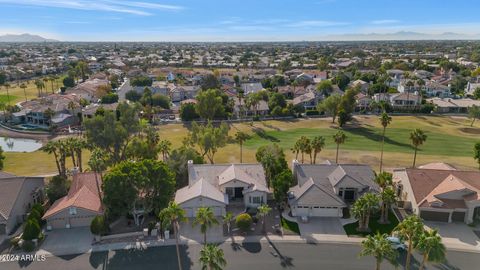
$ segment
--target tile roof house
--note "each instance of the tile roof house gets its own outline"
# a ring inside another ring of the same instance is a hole
[[[433,164],[413,169],[413,168],[394,170],[393,177],[396,184],[397,182],[397,194],[404,208],[410,210],[425,220],[447,222],[460,222],[471,223],[475,220],[480,219],[480,171],[463,171],[457,170],[448,165],[441,166],[438,164]]]
[[[17,176],[2,172],[0,172],[0,236],[13,233],[17,226],[24,221],[32,205],[36,203],[43,203],[43,198],[44,178],[40,177],[29,177]]]
[[[227,205],[232,204],[255,208],[267,202],[267,194],[270,192],[267,185],[263,168],[260,164],[195,164],[191,161],[188,161],[188,175],[189,185],[178,190],[175,195],[175,202],[186,211],[186,217],[194,217],[199,207],[211,207],[216,216],[222,216],[226,214],[226,209]]]
[[[44,215],[43,218],[47,223],[47,229],[68,228],[90,226],[91,221],[95,216],[104,214],[99,194],[99,190],[101,186],[101,179],[100,175],[93,172],[89,172],[87,173],[77,173],[73,175],[73,179],[68,194],[54,202]],[[97,187],[97,180],[99,184]]]
[[[294,160],[292,165],[294,177],[298,183],[289,190],[288,196],[291,212],[293,216],[306,217],[314,216],[319,217],[343,217],[343,208],[347,207],[347,203],[352,202],[362,195],[367,192],[375,192],[379,191],[379,187],[374,181],[375,175],[373,171],[368,165],[352,164],[301,164]]]

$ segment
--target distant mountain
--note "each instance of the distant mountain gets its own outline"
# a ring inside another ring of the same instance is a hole
[[[381,40],[459,40],[480,39],[480,34],[475,35],[459,34],[460,33],[447,32],[439,34],[428,34],[416,32],[406,31],[400,31],[393,33],[379,33],[357,34],[352,34],[330,35],[321,37],[321,40],[348,41],[358,41]]]
[[[25,34],[21,34],[17,35],[13,34],[0,35],[0,42],[56,42],[59,40],[49,39],[45,38],[38,35],[33,35],[26,33]]]

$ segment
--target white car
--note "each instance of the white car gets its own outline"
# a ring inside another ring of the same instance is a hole
[[[400,251],[401,250],[406,250],[406,246],[399,238],[391,236],[386,238],[391,244],[393,248]]]

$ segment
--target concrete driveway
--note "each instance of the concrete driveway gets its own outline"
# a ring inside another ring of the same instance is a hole
[[[91,233],[89,227],[80,227],[82,228],[62,229],[58,229],[47,232],[45,239],[41,245],[38,253],[43,254],[50,253],[55,255],[72,254],[78,254],[87,252],[92,249],[92,244],[94,237]]]
[[[203,244],[203,235],[200,231],[200,225],[194,226],[193,225],[194,218],[189,218],[187,223],[182,223],[180,226],[180,236],[196,241]],[[223,240],[223,228],[222,219],[218,218],[219,225],[215,225],[208,229],[207,234],[207,242],[217,242]],[[173,235],[170,236],[173,238]]]
[[[315,242],[318,240],[335,239],[341,237],[347,237],[339,218],[329,217],[310,217],[307,223],[305,223],[298,221],[299,228],[301,236],[306,239],[310,242]]]
[[[424,223],[426,227],[433,229],[437,229],[439,233],[442,237],[443,242],[450,247],[466,248],[467,247],[474,248],[480,250],[480,240],[478,236],[474,232],[474,230],[480,231],[480,228],[474,228],[467,225],[463,223],[455,223],[437,222],[425,221]]]

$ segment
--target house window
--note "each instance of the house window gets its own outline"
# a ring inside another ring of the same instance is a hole
[[[263,197],[253,197],[253,203],[255,204],[259,204],[263,203]]]
[[[72,215],[76,215],[77,214],[77,210],[76,207],[70,207],[69,210],[69,214]]]

